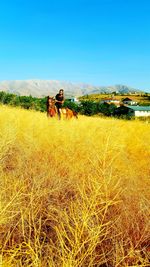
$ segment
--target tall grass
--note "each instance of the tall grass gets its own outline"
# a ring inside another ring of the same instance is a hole
[[[143,122],[117,120],[113,119],[80,117],[79,120],[61,121],[54,119],[47,119],[46,115],[37,112],[5,107],[0,107],[0,229],[0,256],[4,267],[48,267],[75,267],[94,266],[99,267],[150,266],[150,153],[150,125]]]

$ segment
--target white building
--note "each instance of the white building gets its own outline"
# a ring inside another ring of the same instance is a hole
[[[122,100],[123,104],[130,105],[137,105],[137,102],[127,97],[128,98],[126,98]]]
[[[127,106],[129,109],[129,115],[137,117],[146,117],[150,116],[150,106]]]
[[[115,99],[111,98],[107,98],[100,101],[100,103],[102,103],[115,104],[117,107],[120,103],[120,100]]]
[[[70,98],[66,98],[66,100],[71,102],[78,103],[79,103],[79,101],[76,97],[72,97]]]

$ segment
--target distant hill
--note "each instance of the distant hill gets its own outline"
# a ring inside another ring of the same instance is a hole
[[[65,96],[82,96],[88,94],[109,93],[111,93],[115,91],[120,93],[141,92],[143,92],[141,90],[129,87],[124,85],[106,86],[95,86],[90,84],[82,83],[76,83],[64,81],[52,80],[12,80],[8,81],[6,80],[0,82],[0,91],[3,91],[19,95],[24,95],[26,96],[31,95],[35,97],[41,97],[49,95],[54,96],[58,92],[61,87],[65,90]]]

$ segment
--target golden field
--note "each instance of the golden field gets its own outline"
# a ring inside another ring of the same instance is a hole
[[[5,267],[94,267],[109,267],[150,266],[150,124],[138,121],[127,121],[105,118],[80,116],[78,120],[74,119],[67,121],[47,118],[46,114],[1,106],[0,111],[0,215],[0,266]]]

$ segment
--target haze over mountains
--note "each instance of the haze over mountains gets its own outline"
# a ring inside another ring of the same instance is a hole
[[[65,91],[65,95],[66,97],[75,96],[82,96],[88,94],[107,93],[111,93],[115,91],[120,92],[118,93],[142,92],[141,90],[130,87],[125,85],[103,86],[95,86],[90,84],[82,83],[75,83],[66,81],[50,80],[40,80],[36,79],[38,80],[12,80],[6,81],[8,80],[2,81],[0,83],[0,91],[3,91],[19,95],[24,95],[26,96],[31,95],[34,97],[41,97],[49,95],[54,96],[62,87]]]

